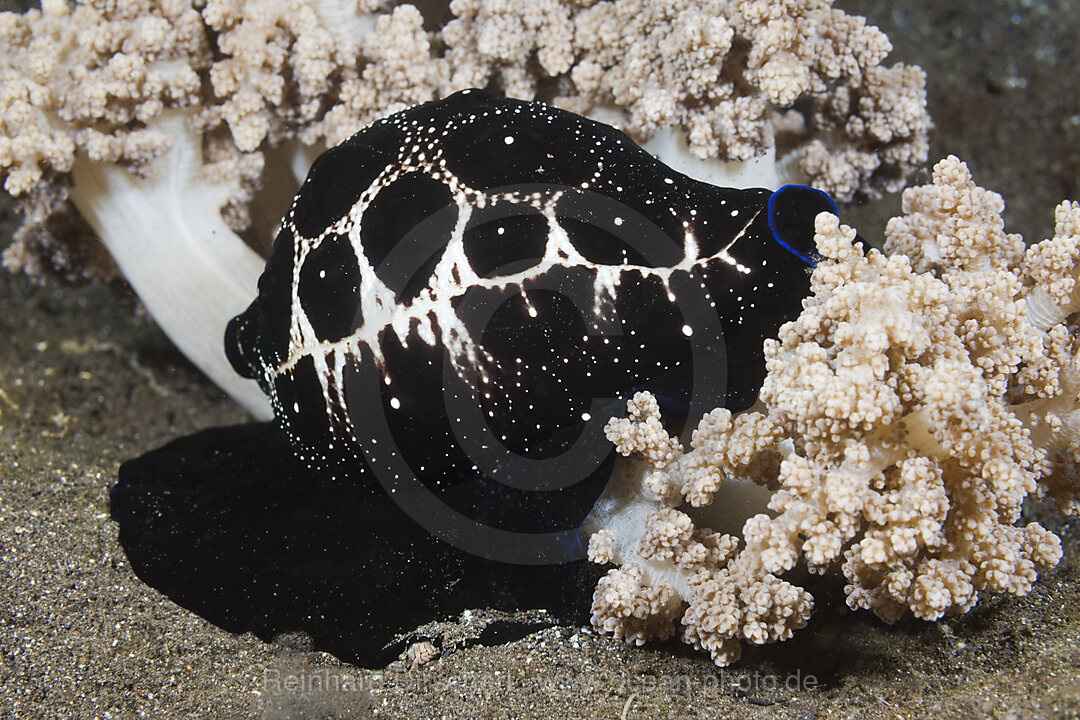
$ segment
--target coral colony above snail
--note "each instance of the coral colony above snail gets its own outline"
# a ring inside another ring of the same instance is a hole
[[[0,175],[24,213],[24,223],[2,259],[7,268],[33,275],[108,279],[123,274],[157,322],[196,366],[259,417],[269,417],[269,407],[256,385],[238,378],[220,352],[221,330],[249,302],[264,261],[235,232],[247,229],[262,246],[315,157],[383,115],[471,87],[497,87],[510,97],[542,100],[621,128],[674,169],[721,186],[778,188],[781,180],[817,186],[839,200],[900,189],[909,170],[928,159],[924,75],[918,67],[880,64],[891,48],[883,32],[818,0],[785,3],[714,0],[503,3],[486,0],[455,0],[446,11],[452,19],[437,32],[425,32],[423,15],[412,5],[370,0],[253,0],[69,2],[44,0],[40,11],[0,14]],[[253,209],[257,191],[272,199]]]
[[[902,215],[887,224],[883,251],[866,249],[824,192],[780,183],[812,185],[841,200],[899,190],[909,170],[926,160],[928,121],[920,69],[879,65],[891,47],[879,30],[822,2],[497,2],[454,0],[445,27],[429,33],[416,7],[375,2],[45,3],[40,11],[0,16],[0,168],[26,219],[3,262],[28,274],[112,278],[118,266],[152,314],[195,363],[256,415],[276,414],[275,423],[206,430],[124,464],[112,503],[123,543],[139,576],[221,626],[268,635],[302,629],[321,648],[360,663],[380,663],[401,632],[472,606],[590,612],[596,628],[636,644],[676,634],[721,665],[735,661],[743,644],[782,641],[806,623],[814,602],[790,570],[843,574],[848,603],[892,622],[908,610],[927,621],[970,610],[983,590],[1021,595],[1062,556],[1059,539],[1037,523],[1019,524],[1028,496],[1050,498],[1062,514],[1077,512],[1077,348],[1070,314],[1079,309],[1080,203],[1060,204],[1054,238],[1029,246],[1003,230],[1001,197],[978,186],[954,156],[935,165],[932,184],[904,191]],[[295,197],[265,263],[236,233],[260,233],[256,196],[290,184],[327,145]],[[463,88],[476,86],[552,103],[522,102]]]

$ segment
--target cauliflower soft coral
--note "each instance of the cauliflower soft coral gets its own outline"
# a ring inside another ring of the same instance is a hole
[[[546,0],[542,3],[508,3],[497,0],[454,0],[451,7],[457,17],[443,29],[453,89],[493,82],[511,96],[552,98],[557,105],[616,125],[657,153],[688,155],[676,168],[708,179],[731,172],[731,167],[694,160],[745,161],[777,150],[776,132],[785,138],[779,173],[786,179],[806,180],[845,202],[857,194],[873,196],[898,190],[909,171],[927,159],[930,121],[926,113],[925,78],[920,68],[901,65],[885,68],[879,65],[892,48],[886,35],[860,18],[833,8],[831,0],[673,0]],[[771,160],[756,183],[779,182]],[[792,109],[798,99],[809,98],[807,115]]]
[[[550,101],[623,127],[677,170],[724,185],[778,186],[782,169],[795,179],[809,178],[841,199],[895,189],[926,153],[927,118],[922,73],[916,68],[878,66],[891,46],[880,31],[831,7],[829,0],[708,0],[544,0],[537,3],[470,0],[423,4],[428,21],[414,5],[383,0],[77,0],[44,0],[41,10],[0,16],[0,176],[24,213],[24,222],[4,256],[4,266],[40,277],[52,271],[66,278],[113,279],[122,273],[162,328],[211,379],[260,416],[269,412],[255,384],[237,378],[220,353],[221,330],[253,292],[262,261],[235,233],[246,230],[256,245],[264,245],[271,224],[316,154],[385,114],[471,86],[493,86],[513,95]],[[786,157],[776,163],[774,127],[783,129]],[[809,113],[805,118],[790,107],[807,96]]]
[[[228,319],[247,306],[264,260],[235,234],[253,221],[250,206],[258,187],[277,184],[291,195],[313,156],[301,143],[339,142],[375,117],[434,97],[445,73],[430,52],[420,13],[410,5],[379,15],[380,1],[234,0],[92,0],[71,5],[61,0],[44,0],[41,10],[0,15],[0,173],[24,214],[24,222],[4,256],[5,266],[40,276],[52,269],[62,275],[111,279],[116,265],[158,323],[197,366],[256,415],[269,416],[268,403],[254,384],[238,378],[221,353],[221,337]],[[271,154],[286,177],[263,177]],[[95,234],[104,241],[108,255],[89,239]]]
[[[1071,466],[1080,448],[1076,333],[1065,321],[1073,308],[1080,233],[1080,203],[1063,203],[1058,209],[1056,237],[1025,250],[1021,237],[1003,232],[1001,197],[975,185],[965,165],[952,156],[935,166],[933,184],[904,192],[904,215],[889,222],[884,253],[865,249],[832,214],[817,217],[816,240],[821,255],[802,314],[765,345],[768,372],[756,408],[736,416],[721,408],[703,418],[686,453],[664,432],[654,400],[642,395],[631,401],[629,418],[611,420],[607,432],[621,454],[634,456],[593,515],[592,559],[622,564],[601,582],[594,597],[594,623],[603,630],[638,640],[672,631],[621,599],[631,587],[640,599],[654,595],[659,585],[672,589],[663,617],[681,620],[685,640],[710,650],[718,665],[737,658],[739,638],[760,643],[785,638],[806,621],[811,605],[809,595],[779,578],[802,560],[811,572],[843,572],[849,606],[870,609],[890,623],[908,610],[927,621],[970,610],[983,590],[1027,594],[1040,571],[1055,566],[1062,554],[1059,538],[1036,522],[1019,525],[1022,504],[1029,496],[1051,496],[1063,512],[1077,513],[1080,489]],[[709,529],[738,527],[729,506],[759,489],[747,480],[775,491],[766,498],[768,512],[745,511],[742,551],[734,550],[734,538]],[[704,587],[711,599],[708,614],[700,610]],[[716,504],[729,512],[727,519],[711,512]]]

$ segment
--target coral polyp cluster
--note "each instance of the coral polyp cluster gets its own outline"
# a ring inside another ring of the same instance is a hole
[[[384,0],[120,0],[116,2],[44,0],[40,10],[0,14],[0,176],[25,218],[2,259],[6,268],[39,277],[128,281],[162,328],[196,366],[258,416],[269,412],[253,386],[237,381],[216,351],[221,331],[252,290],[262,262],[235,233],[261,247],[272,234],[252,204],[259,195],[286,197],[295,190],[314,157],[382,116],[471,87],[486,88],[514,98],[542,100],[616,126],[680,172],[723,186],[778,188],[785,180],[814,184],[842,200],[898,190],[909,172],[928,155],[925,77],[918,67],[881,64],[892,46],[881,31],[821,0],[672,2],[649,0],[546,0],[538,4],[464,0],[415,5]]]
[[[621,454],[633,457],[596,509],[590,554],[594,561],[621,564],[600,582],[594,597],[593,622],[600,629],[634,641],[670,636],[678,619],[685,641],[708,650],[719,665],[737,659],[739,639],[755,643],[784,639],[805,623],[812,603],[806,592],[780,579],[799,564],[814,573],[842,572],[849,606],[871,610],[889,623],[908,611],[927,621],[970,610],[984,591],[1026,595],[1039,572],[1055,566],[1063,554],[1059,538],[1037,522],[1021,523],[1023,502],[1030,497],[1051,497],[1062,512],[1075,514],[1080,490],[1071,465],[1080,446],[1075,417],[1078,392],[1076,330],[1067,321],[1072,308],[1080,239],[1080,203],[1059,205],[1055,237],[1026,249],[1020,237],[1003,232],[1001,197],[977,186],[963,163],[951,156],[934,167],[933,184],[904,191],[903,215],[887,224],[885,251],[867,250],[834,215],[818,215],[815,240],[821,255],[802,314],[764,345],[768,373],[756,407],[737,416],[721,408],[703,418],[687,451],[664,431],[655,401],[643,394],[630,401],[628,417],[610,420],[606,432]],[[765,507],[741,524],[742,548],[735,549],[737,525],[716,533],[709,510],[744,498],[749,482],[770,492]]]

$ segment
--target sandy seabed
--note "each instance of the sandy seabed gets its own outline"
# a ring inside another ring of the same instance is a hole
[[[443,656],[410,672],[400,662],[380,670],[357,669],[306,648],[303,637],[280,637],[271,643],[222,631],[142,583],[131,570],[109,516],[108,495],[121,462],[196,429],[245,421],[244,415],[191,367],[120,289],[38,287],[23,278],[0,273],[0,537],[0,718],[366,718],[679,718],[954,717],[1047,718],[1080,717],[1080,520],[1055,518],[1032,506],[1029,512],[1063,537],[1066,558],[1024,598],[985,596],[970,614],[930,625],[908,618],[891,627],[845,608],[839,581],[813,585],[818,608],[809,626],[785,644],[747,649],[741,662],[722,670],[676,641],[632,648],[582,628],[555,625],[497,645],[481,629],[492,617],[480,609],[455,622],[426,629],[445,636]],[[999,0],[984,3],[849,1],[837,5],[867,16],[887,32],[897,47],[890,59],[921,63],[928,73],[931,113],[936,123],[931,159],[953,152],[968,161],[977,182],[1006,196],[1008,229],[1036,242],[1051,233],[1053,206],[1063,198],[1080,199],[1080,19],[1067,1]],[[844,216],[872,239],[900,203],[892,197]],[[16,225],[9,200],[2,200],[1,246]]]

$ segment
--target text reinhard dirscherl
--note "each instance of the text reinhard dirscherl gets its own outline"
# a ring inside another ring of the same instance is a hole
[[[495,671],[487,673],[467,672],[450,677],[440,676],[422,672],[389,672],[365,674],[323,668],[303,671],[266,668],[257,682],[257,693],[267,695],[363,692],[378,691],[391,688],[440,693],[453,692],[467,696],[494,697],[518,688],[539,686],[546,692],[561,694],[600,687],[620,694],[642,692],[698,693],[705,691],[754,695],[780,693],[795,693],[815,690],[820,683],[815,675],[804,673],[800,670],[784,675],[752,671],[732,672],[722,669],[699,675],[647,675],[631,677],[599,677],[571,671],[553,671],[534,676]]]

